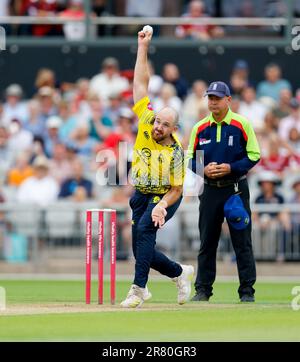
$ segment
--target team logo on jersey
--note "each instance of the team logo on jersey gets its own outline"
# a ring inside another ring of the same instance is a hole
[[[208,144],[212,141],[210,139],[208,140],[204,138],[200,138],[199,141],[200,146],[203,145]]]
[[[151,139],[150,138],[150,136],[148,132],[149,131],[144,131],[144,135],[147,140]]]
[[[147,104],[147,106],[148,110],[153,111],[153,108],[150,102]]]
[[[156,204],[162,199],[158,196],[154,196],[152,200],[152,203]]]
[[[142,151],[141,150],[143,156],[147,158],[150,158],[151,156],[151,150],[148,148],[143,148]]]

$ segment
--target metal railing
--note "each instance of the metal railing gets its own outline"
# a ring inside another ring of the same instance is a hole
[[[26,45],[35,46],[50,45],[48,46],[58,45],[58,46],[67,44],[72,45],[99,46],[109,46],[114,47],[135,45],[136,41],[135,37],[117,37],[109,35],[99,38],[95,37],[91,29],[96,26],[101,25],[109,27],[124,25],[143,25],[148,24],[162,26],[175,26],[181,24],[206,24],[230,27],[257,27],[261,29],[272,28],[284,28],[283,36],[268,37],[250,36],[233,37],[228,35],[223,38],[211,39],[207,41],[191,39],[178,39],[174,37],[155,37],[153,40],[153,46],[160,46],[169,47],[173,46],[184,47],[189,47],[203,45],[211,47],[223,46],[238,47],[247,47],[290,46],[292,37],[292,27],[295,25],[300,25],[300,19],[293,17],[293,10],[294,0],[288,0],[286,4],[286,12],[285,16],[271,18],[267,17],[255,17],[241,18],[235,17],[213,18],[201,18],[201,19],[177,17],[134,17],[104,16],[100,17],[90,16],[91,12],[91,1],[85,1],[85,15],[84,19],[72,19],[54,16],[38,18],[31,16],[12,16],[0,17],[0,24],[16,25],[27,24],[27,25],[42,24],[62,25],[70,23],[84,23],[86,27],[86,33],[83,39],[77,40],[69,40],[62,37],[43,37],[43,38],[28,36],[11,36],[7,37],[7,45]]]
[[[243,17],[241,18],[235,17],[213,18],[215,17],[199,18],[199,19],[187,17],[132,17],[110,16],[104,16],[100,17],[86,17],[92,25],[142,25],[146,24],[153,25],[170,25],[175,26],[183,24],[196,25],[209,25],[232,26],[259,26],[263,27],[268,26],[284,26],[289,25],[289,19],[282,17],[276,17],[272,18],[268,17]],[[84,23],[85,19],[72,19],[64,17],[50,16],[46,17],[24,16],[0,16],[0,24],[41,24],[45,25],[52,24],[66,24],[72,22],[79,22]],[[300,19],[293,17],[292,22],[295,26],[300,24]]]
[[[34,205],[10,204],[6,203],[0,205],[0,254],[4,260],[17,262],[30,261],[37,265],[42,263],[49,259],[58,260],[72,260],[81,262],[84,256],[85,244],[85,210],[89,208],[102,207],[96,202],[92,202],[79,204],[71,202],[57,202],[45,208],[39,208]],[[253,247],[256,260],[287,260],[300,261],[300,205],[291,204],[279,205],[263,205],[253,204],[252,211],[259,214],[268,213],[280,213],[284,210],[294,219],[297,214],[299,222],[291,222],[291,227],[287,229],[275,217],[270,223],[268,227],[264,227],[258,222],[253,222],[252,226],[253,232]],[[158,235],[157,244],[171,256],[179,260],[190,259],[195,259],[200,245],[198,225],[198,201],[183,202],[173,218],[173,222],[167,222],[162,233]],[[130,231],[130,212],[127,207],[114,205],[117,210],[119,226],[118,230],[117,255],[118,259],[127,259],[131,254],[130,240],[124,240],[124,236],[129,234],[124,232],[125,227]],[[225,222],[218,250],[218,258],[223,258],[234,255],[230,240],[228,229]],[[93,227],[96,236],[97,228],[96,222]],[[170,235],[172,235],[172,239],[170,243]]]

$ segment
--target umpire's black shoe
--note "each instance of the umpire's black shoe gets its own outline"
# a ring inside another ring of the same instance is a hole
[[[191,297],[191,301],[196,301],[194,302],[198,301],[200,302],[201,301],[209,301],[209,296],[207,296],[204,292],[200,291],[201,292],[196,292],[195,296],[192,299]]]
[[[255,302],[255,300],[254,295],[250,295],[246,294],[244,296],[243,294],[240,298],[240,302],[244,302],[247,303],[251,302]]]

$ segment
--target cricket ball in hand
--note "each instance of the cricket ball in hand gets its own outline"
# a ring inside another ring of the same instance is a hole
[[[144,33],[149,32],[151,34],[153,34],[153,28],[149,25],[145,25],[142,30]]]

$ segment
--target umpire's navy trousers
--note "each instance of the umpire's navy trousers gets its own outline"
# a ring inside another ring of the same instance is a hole
[[[131,198],[129,203],[132,210],[132,234],[133,252],[136,260],[134,284],[140,287],[144,288],[147,284],[150,268],[153,268],[162,274],[172,278],[179,276],[182,272],[182,267],[177,263],[169,259],[155,248],[156,242],[156,235],[158,228],[154,226],[151,214],[153,209],[164,195],[144,194],[136,190]],[[166,222],[174,215],[181,202],[182,198],[180,198],[177,202],[166,209],[167,211]]]
[[[198,258],[198,269],[195,284],[195,288],[197,292],[204,292],[207,296],[211,296],[216,275],[216,254],[221,231],[222,224],[224,220],[224,205],[230,196],[234,194],[234,187],[232,186],[221,188],[205,185],[203,194],[200,197],[200,214],[199,219],[200,237],[201,243]],[[251,221],[248,226],[243,230],[237,230],[229,225],[229,229],[234,250],[236,254],[237,265],[240,284],[238,291],[240,297],[245,294],[252,295],[256,292],[253,286],[256,280],[256,273],[255,262],[253,254],[251,236]],[[249,215],[251,218],[251,212],[249,202],[249,190],[247,180],[243,180],[239,182],[240,196]]]

